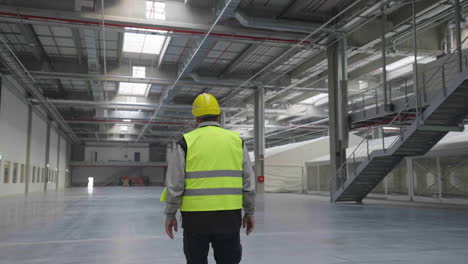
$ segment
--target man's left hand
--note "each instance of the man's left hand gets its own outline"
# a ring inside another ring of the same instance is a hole
[[[174,238],[173,231],[173,229],[176,233],[178,230],[178,225],[177,221],[175,217],[167,217],[166,219],[165,226],[166,234],[172,239]]]

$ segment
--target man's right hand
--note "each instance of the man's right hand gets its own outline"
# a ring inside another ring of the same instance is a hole
[[[177,221],[175,217],[166,217],[165,227],[166,233],[172,240],[174,237],[173,233],[173,229],[174,229],[176,233],[178,230],[178,225]]]
[[[243,228],[246,228],[246,234],[248,235],[254,230],[255,226],[255,220],[254,216],[250,216],[246,215],[243,218]]]

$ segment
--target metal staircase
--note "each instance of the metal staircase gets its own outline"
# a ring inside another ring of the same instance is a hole
[[[382,138],[381,144],[377,145],[367,135],[363,140],[354,150],[338,170],[336,176],[332,179],[337,189],[332,189],[332,201],[337,202],[353,201],[360,202],[374,189],[393,168],[407,156],[420,156],[425,154],[450,131],[463,131],[463,121],[468,112],[468,57],[456,56],[452,55],[442,59],[443,63],[422,73],[424,87],[417,88],[425,92],[416,92],[406,105],[393,119],[387,126],[399,127],[399,136]],[[426,108],[422,109],[418,106],[423,97],[429,98]]]

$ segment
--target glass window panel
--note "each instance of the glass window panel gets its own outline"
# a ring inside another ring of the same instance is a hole
[[[20,177],[20,183],[24,183],[25,175],[25,165],[23,164],[21,164]]]
[[[401,163],[397,165],[387,177],[387,194],[392,195],[392,194],[397,195],[407,195],[408,193],[407,178],[407,170],[406,159],[401,162]]]
[[[32,181],[30,182],[34,183],[35,182],[36,174],[36,168],[37,167],[33,166],[32,175]]]
[[[5,161],[4,166],[4,183],[9,183],[10,171],[10,161]]]
[[[385,181],[383,180],[370,192],[373,194],[385,194]]]
[[[14,163],[13,166],[12,179],[12,183],[17,183],[18,175],[18,163]]]
[[[319,168],[319,181],[320,179],[319,185],[320,189],[318,190],[321,192],[326,192],[330,191],[330,165],[320,165]]]
[[[165,20],[166,19],[165,14],[165,3],[160,1],[146,1],[146,18],[151,19]]]
[[[446,157],[440,157],[441,175],[441,185],[442,197],[449,198],[468,199],[468,156],[450,156]]]
[[[437,162],[436,158],[430,157],[432,158],[417,158],[413,159],[413,167],[414,189],[414,194],[418,196],[433,197],[438,197],[439,195]]]
[[[319,181],[318,177],[319,177],[318,171],[319,167],[315,165],[316,166],[310,166],[307,168],[308,180],[308,191],[314,191],[314,192],[318,191],[318,185]]]

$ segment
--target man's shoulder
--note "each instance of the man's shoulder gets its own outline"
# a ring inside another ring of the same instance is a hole
[[[179,141],[177,141],[177,145],[178,145],[183,149],[186,154],[187,152],[187,144],[185,138],[184,139],[183,135]]]
[[[234,131],[223,128],[223,130],[227,133],[231,135],[236,136],[240,138],[241,137],[239,132]]]

